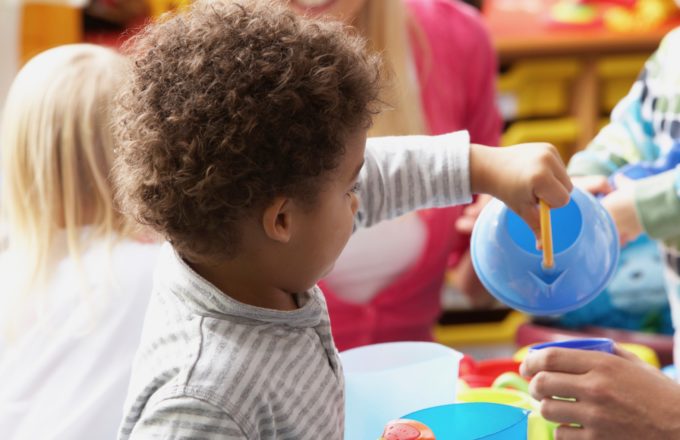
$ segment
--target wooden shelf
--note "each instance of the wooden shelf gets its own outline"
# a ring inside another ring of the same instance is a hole
[[[680,17],[675,17],[662,25],[650,30],[624,33],[611,31],[600,25],[579,28],[554,25],[549,19],[549,11],[557,0],[537,0],[530,3],[535,7],[531,10],[520,8],[528,1],[510,0],[485,0],[483,15],[502,66],[529,59],[545,59],[571,57],[579,62],[581,71],[574,81],[570,96],[571,102],[568,111],[564,114],[555,116],[574,118],[578,126],[578,137],[573,151],[566,152],[566,157],[587,145],[597,133],[600,127],[602,103],[600,81],[598,66],[602,60],[613,55],[626,54],[645,57],[651,55],[665,35],[671,30],[680,25]]]

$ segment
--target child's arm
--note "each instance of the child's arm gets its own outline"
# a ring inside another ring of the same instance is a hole
[[[646,85],[644,83],[646,78],[644,70],[640,77],[626,97],[618,103],[612,114],[610,123],[602,128],[586,149],[575,154],[569,162],[568,171],[571,176],[581,176],[598,175],[609,176],[625,165],[639,162],[643,160],[651,160],[658,157],[659,151],[653,142],[651,122],[643,116],[641,96]]]
[[[369,139],[366,151],[365,164],[361,177],[360,194],[361,206],[357,215],[357,225],[365,226],[418,209],[448,206],[470,201],[472,193],[488,193],[502,200],[525,220],[534,231],[539,231],[539,224],[537,204],[540,197],[551,206],[558,207],[568,203],[571,183],[555,148],[546,144],[529,144],[503,148],[492,148],[469,143],[466,132],[458,132],[440,136],[413,136]]]
[[[462,131],[440,136],[412,136],[369,138],[367,142],[364,166],[360,175],[360,207],[357,216],[357,225],[367,227],[380,221],[399,216],[413,210],[466,203],[471,201],[469,170],[469,137],[467,132]]]
[[[163,400],[144,410],[141,418],[136,422],[128,436],[124,424],[118,439],[127,438],[131,440],[156,439],[177,439],[200,438],[224,438],[236,440],[241,439],[246,440],[248,437],[229,415],[219,408],[204,401],[188,397],[178,397]]]
[[[645,232],[653,238],[661,240],[674,239],[680,237],[680,176],[680,167],[673,170],[639,180],[628,180],[620,184],[617,189],[602,199],[602,204],[611,216],[616,226],[622,245],[637,238],[641,233]]]

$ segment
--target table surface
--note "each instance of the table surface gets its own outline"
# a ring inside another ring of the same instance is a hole
[[[518,57],[569,54],[595,54],[619,52],[632,52],[653,51],[658,45],[664,35],[674,28],[680,26],[680,16],[676,16],[656,28],[643,31],[627,32],[616,32],[599,25],[584,27],[569,27],[552,23],[549,18],[549,11],[557,0],[485,0],[483,15],[501,60]]]

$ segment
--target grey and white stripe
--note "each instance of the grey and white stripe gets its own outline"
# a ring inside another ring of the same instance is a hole
[[[141,345],[136,357],[119,439],[272,439],[343,439],[344,395],[342,370],[332,338],[325,300],[318,287],[300,295],[300,308],[293,311],[281,311],[258,308],[237,302],[200,277],[177,256],[170,245],[165,244],[154,276],[154,289],[147,313]],[[361,175],[361,206],[356,225],[367,226],[415,209],[448,205],[470,201],[468,166],[469,139],[465,131],[436,137],[375,138],[368,141],[365,167]]]

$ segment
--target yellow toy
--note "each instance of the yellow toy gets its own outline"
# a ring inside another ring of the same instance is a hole
[[[578,28],[603,26],[613,31],[624,32],[644,31],[653,29],[663,23],[677,11],[677,7],[673,0],[560,0],[554,4],[551,10],[551,15],[553,22],[564,26]]]
[[[676,12],[676,4],[671,0],[638,0],[633,8],[627,8],[618,6],[607,9],[604,13],[604,22],[606,27],[614,31],[627,32],[653,29],[664,22]]]

